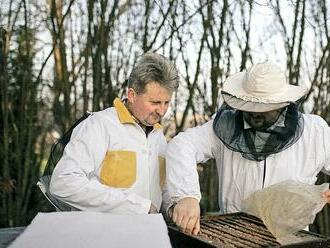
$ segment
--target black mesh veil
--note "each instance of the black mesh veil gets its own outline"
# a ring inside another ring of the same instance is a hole
[[[39,180],[38,185],[44,195],[49,201],[56,209],[58,211],[73,211],[78,209],[56,198],[50,194],[49,190],[49,186],[52,174],[55,167],[61,158],[63,154],[64,150],[66,146],[70,140],[72,133],[73,129],[80,123],[90,116],[92,114],[87,112],[77,120],[75,122],[57,141],[57,142],[53,144],[43,175]]]
[[[263,132],[267,137],[266,141],[259,144],[254,143],[255,138],[258,133],[252,128],[244,129],[244,124],[242,111],[230,108],[228,105],[224,104],[216,115],[213,125],[213,129],[218,138],[222,141],[227,148],[236,152],[240,152],[244,158],[256,161],[263,161],[268,155],[280,152],[286,149],[295,143],[301,136],[303,131],[304,125],[302,114],[299,112],[296,104],[291,103],[286,109],[285,118],[283,127],[276,127],[270,130],[257,131],[259,132]]]
[[[72,133],[73,129],[81,122],[87,118],[91,113],[87,112],[77,120],[75,122],[58,140],[52,147],[51,150],[43,175],[51,175],[56,165],[62,156],[64,151],[65,147],[70,140]]]

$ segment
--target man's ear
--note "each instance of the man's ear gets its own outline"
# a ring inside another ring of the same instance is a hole
[[[128,88],[127,91],[127,98],[129,103],[134,103],[135,97],[136,97],[136,93],[134,89],[132,88]]]

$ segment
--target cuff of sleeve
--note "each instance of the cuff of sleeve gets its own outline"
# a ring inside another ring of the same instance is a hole
[[[184,198],[193,198],[197,200],[199,203],[201,198],[199,196],[193,195],[184,195],[186,196],[182,196],[175,198],[176,200],[176,202],[178,202]]]
[[[323,173],[329,176],[330,176],[330,167],[326,169],[324,168],[321,170]]]
[[[171,198],[169,203],[166,207],[165,212],[167,217],[169,217],[169,209],[174,206],[181,200],[185,198],[193,198],[197,200],[199,203],[201,198],[197,196],[193,195],[184,195],[186,196],[173,197]]]
[[[136,194],[130,194],[128,197],[128,201],[132,203],[134,207],[133,207],[132,211],[137,214],[148,214],[149,211],[151,206],[151,200],[144,198]]]

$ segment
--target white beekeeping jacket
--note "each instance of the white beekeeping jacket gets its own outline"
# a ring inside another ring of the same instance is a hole
[[[173,138],[169,144],[166,153],[168,193],[172,202],[176,202],[185,197],[193,197],[200,200],[201,196],[196,167],[197,163],[201,163],[206,161],[211,158],[215,158],[218,171],[219,181],[219,193],[218,197],[220,210],[220,213],[228,213],[241,211],[241,201],[253,192],[267,186],[286,180],[294,180],[305,183],[311,184],[315,183],[317,174],[322,170],[326,173],[330,175],[330,129],[326,122],[319,116],[303,114],[304,122],[304,130],[302,135],[298,141],[284,151],[274,154],[268,156],[265,161],[254,161],[243,158],[241,154],[228,149],[213,132],[213,119],[201,126],[189,129]]]
[[[51,179],[50,190],[51,194],[77,208],[84,210],[107,212],[122,214],[139,214],[148,213],[152,202],[159,210],[162,199],[162,188],[165,178],[165,158],[166,140],[159,124],[154,125],[154,129],[147,136],[142,128],[135,122],[123,103],[117,98],[114,102],[114,107],[95,113],[77,126],[73,131],[70,141],[65,148],[63,156],[55,168]]]

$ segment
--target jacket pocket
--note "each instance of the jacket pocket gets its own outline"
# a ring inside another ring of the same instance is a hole
[[[133,185],[136,180],[136,153],[132,151],[108,151],[102,163],[101,167],[100,178],[102,183],[109,186],[119,188],[128,188]]]
[[[158,156],[159,168],[159,183],[162,190],[165,182],[166,174],[166,162],[164,157],[160,156]]]

